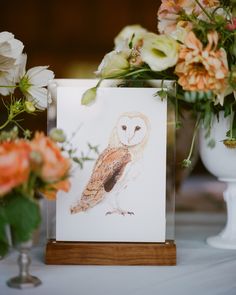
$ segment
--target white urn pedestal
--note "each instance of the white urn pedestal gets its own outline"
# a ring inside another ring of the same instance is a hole
[[[211,246],[218,248],[225,249],[236,249],[236,148],[231,149],[226,147],[223,142],[226,137],[226,133],[229,129],[230,123],[229,117],[225,118],[223,113],[224,112],[220,113],[219,121],[215,117],[213,124],[210,136],[210,138],[205,138],[205,134],[206,132],[204,128],[201,128],[199,136],[200,155],[203,163],[210,173],[216,176],[218,180],[226,183],[227,187],[223,194],[224,199],[226,203],[227,213],[227,219],[225,227],[218,235],[211,237],[207,238],[207,243]],[[210,139],[215,139],[215,147],[213,148],[209,147],[208,144]]]

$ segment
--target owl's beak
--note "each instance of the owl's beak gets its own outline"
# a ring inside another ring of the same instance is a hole
[[[130,143],[133,138],[135,134],[135,131],[133,134],[129,134],[128,138],[128,142],[130,145]]]

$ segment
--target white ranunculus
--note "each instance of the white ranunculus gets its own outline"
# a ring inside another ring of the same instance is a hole
[[[129,70],[129,64],[128,60],[129,54],[128,56],[127,52],[122,52],[112,51],[104,56],[104,57],[96,72],[96,75],[102,78],[108,78],[118,76],[123,74]]]
[[[22,72],[20,73],[21,77],[19,83],[20,89],[25,96],[27,100],[32,101],[37,108],[42,110],[46,108],[47,108],[47,89],[45,88],[48,84],[49,80],[53,79],[54,77],[54,73],[50,70],[46,69],[49,67],[45,66],[40,66],[34,67],[30,69],[25,73],[24,61],[23,60],[21,66],[22,64],[20,71]],[[26,54],[24,58],[26,62]]]
[[[122,51],[127,49],[128,47],[129,49],[129,44],[133,36],[133,45],[135,45],[139,40],[143,38],[143,37],[147,32],[148,31],[139,25],[131,25],[123,28],[122,30],[117,36],[114,41],[115,45],[115,50],[118,51]]]
[[[170,67],[174,66],[177,62],[178,58],[178,52],[179,46],[177,42],[171,37],[166,35],[157,35],[153,33],[149,33],[144,36],[143,41],[143,45],[140,51],[141,57],[143,61],[148,64],[150,68],[154,71],[161,71],[165,70]]]

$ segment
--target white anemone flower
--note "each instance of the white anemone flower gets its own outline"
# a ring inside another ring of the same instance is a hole
[[[172,37],[165,35],[157,35],[153,33],[147,33],[143,39],[143,45],[140,50],[141,58],[144,62],[148,64],[150,68],[154,71],[162,71],[168,68],[173,66],[177,63],[179,46],[177,42]]]
[[[117,36],[114,41],[115,45],[115,50],[118,51],[123,51],[127,49],[129,49],[129,44],[132,40],[133,45],[135,46],[135,45],[139,40],[143,38],[143,37],[147,32],[148,31],[141,26],[139,25],[131,25],[123,28],[119,34]]]
[[[19,70],[19,74],[20,78],[19,85],[20,89],[25,96],[27,100],[33,102],[35,107],[39,109],[43,110],[48,107],[47,106],[47,89],[45,88],[48,84],[49,80],[53,79],[54,78],[54,74],[51,70],[47,70],[48,66],[40,66],[34,67],[25,72],[26,56],[27,55],[23,55],[22,57],[22,61],[21,66]]]

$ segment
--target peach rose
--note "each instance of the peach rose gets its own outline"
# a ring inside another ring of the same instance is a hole
[[[70,160],[64,157],[60,149],[54,141],[47,137],[42,133],[36,132],[34,139],[31,141],[31,145],[32,151],[37,153],[41,155],[42,160],[40,166],[39,164],[37,172],[40,176],[45,182],[58,182],[67,177],[70,167]]]
[[[3,142],[0,146],[0,197],[10,192],[14,188],[23,183],[27,181],[30,171],[30,155],[31,149],[29,145],[26,141],[20,140],[10,142]]]
[[[70,184],[69,180],[65,180],[52,184],[48,185],[45,189],[41,190],[41,193],[49,200],[54,200],[56,199],[56,195],[59,190],[64,190],[62,191],[68,192],[70,188]]]

